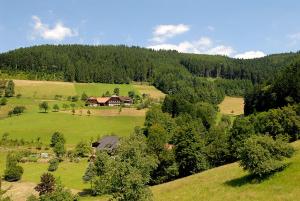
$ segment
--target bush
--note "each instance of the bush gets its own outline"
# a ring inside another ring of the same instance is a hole
[[[282,160],[287,157],[291,157],[294,151],[294,149],[286,142],[281,139],[274,140],[269,136],[260,136],[254,135],[244,141],[243,146],[240,148],[238,157],[240,160],[240,164],[244,169],[248,171],[255,176],[263,177],[273,172],[277,171],[281,169],[286,165]]]
[[[17,106],[12,109],[14,110],[9,111],[8,114],[10,116],[14,115],[18,115],[24,113],[24,112],[26,108],[23,106]]]
[[[1,97],[0,104],[1,105],[3,106],[7,104],[7,100],[4,96],[2,99]]]
[[[56,171],[58,167],[59,163],[59,160],[55,158],[53,160],[52,158],[49,162],[48,172],[49,171]]]
[[[90,154],[91,150],[91,148],[89,144],[85,142],[81,141],[76,145],[75,150],[75,155],[78,157],[86,157]]]
[[[16,181],[20,180],[23,173],[23,168],[20,166],[18,166],[18,161],[19,157],[17,155],[10,153],[7,155],[6,164],[6,168],[4,174],[4,179],[9,182]]]

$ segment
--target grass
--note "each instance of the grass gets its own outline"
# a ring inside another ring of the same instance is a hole
[[[64,97],[76,95],[80,96],[84,92],[89,96],[100,96],[108,90],[112,95],[114,88],[120,88],[120,95],[127,96],[129,91],[135,91],[139,94],[140,92],[134,88],[133,84],[116,84],[94,83],[73,83],[69,82],[49,81],[43,81],[21,80],[14,80],[15,86],[15,90],[16,94],[22,94],[23,97],[28,97],[36,99],[54,99],[54,95],[63,95]],[[159,90],[153,88],[157,91]]]
[[[244,113],[244,99],[241,97],[232,97],[226,96],[222,103],[220,104],[219,105],[220,111],[222,114],[229,115],[240,115]]]
[[[0,120],[0,134],[5,132],[9,133],[10,138],[14,138],[27,140],[34,140],[38,137],[40,137],[41,141],[48,144],[52,134],[56,131],[62,132],[66,138],[67,144],[75,144],[82,140],[90,140],[91,136],[95,139],[99,136],[109,135],[113,133],[122,136],[129,135],[133,130],[135,126],[141,126],[144,121],[144,117],[124,116],[103,117],[93,116],[83,116],[59,113],[51,113],[33,113],[25,114]]]
[[[281,172],[279,172],[260,183],[254,182],[249,177],[247,172],[243,171],[241,167],[236,163],[231,164],[212,169],[204,172],[164,184],[159,185],[152,187],[152,189],[154,196],[154,200],[159,201],[173,200],[184,201],[204,200],[211,201],[220,201],[218,200],[227,201],[235,200],[252,201],[254,200],[259,201],[290,201],[299,200],[300,194],[300,141],[293,143],[293,144],[297,151],[295,155],[289,160],[291,163],[288,167]]]
[[[140,94],[149,94],[151,98],[158,100],[163,99],[165,96],[165,94],[160,91],[153,86],[149,85],[134,84],[133,87],[138,91],[139,91]]]

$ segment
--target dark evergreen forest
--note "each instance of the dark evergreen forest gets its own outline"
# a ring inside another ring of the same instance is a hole
[[[22,48],[0,54],[0,69],[2,73],[6,73],[12,76],[22,73],[26,75],[28,79],[53,80],[58,80],[82,82],[125,83],[133,81],[138,81],[149,82],[164,92],[170,95],[167,100],[181,101],[180,103],[173,102],[168,104],[172,104],[176,108],[176,104],[187,106],[189,103],[206,102],[217,104],[223,100],[224,95],[229,95],[240,96],[244,95],[246,90],[251,91],[254,85],[271,83],[274,79],[276,74],[285,66],[287,66],[296,59],[300,57],[300,53],[290,53],[271,55],[263,58],[247,60],[239,59],[235,59],[224,56],[200,55],[179,53],[175,51],[156,51],[140,47],[114,46],[63,45],[42,45],[26,48]]]

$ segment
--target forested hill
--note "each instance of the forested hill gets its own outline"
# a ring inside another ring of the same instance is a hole
[[[282,67],[286,66],[297,57],[300,57],[300,53],[289,53],[273,55],[262,58],[249,60],[235,59],[223,56],[219,56],[188,54],[179,53],[175,51],[154,51],[146,48],[119,46],[98,46],[76,45],[43,45],[26,48],[21,48],[5,53],[0,54],[0,70],[10,74],[25,73],[29,79],[45,79],[86,82],[125,83],[132,81],[152,81],[158,77],[156,75],[169,71],[176,72],[177,76],[194,75],[208,77],[220,77],[228,79],[247,79],[252,81],[252,83],[260,83],[268,79],[276,72]]]

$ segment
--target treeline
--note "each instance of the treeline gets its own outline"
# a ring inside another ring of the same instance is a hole
[[[235,59],[223,56],[198,55],[179,53],[175,51],[156,51],[139,47],[115,46],[98,46],[76,45],[44,45],[27,48],[22,48],[12,51],[6,53],[0,54],[0,69],[10,73],[27,72],[31,79],[56,79],[69,81],[86,82],[127,83],[132,80],[137,81],[151,81],[166,68],[179,68],[196,76],[213,77],[220,77],[228,79],[246,79],[250,80],[254,83],[259,83],[264,81],[269,77],[270,73],[276,72],[280,67],[285,66],[300,55],[299,53],[292,53],[273,55],[262,58],[250,60]]]
[[[256,112],[265,111],[272,108],[276,108],[291,104],[300,103],[300,61],[290,65],[283,69],[278,75],[274,77],[274,81],[268,85],[259,85],[252,90],[245,94],[245,106],[244,110],[246,115],[251,114]]]
[[[299,58],[299,53],[293,53],[279,54],[267,56],[262,58],[252,59],[233,59],[228,57],[224,57],[207,55],[190,55],[185,57],[179,62],[188,69],[192,74],[197,75],[203,77],[220,77],[228,79],[243,79],[250,80],[254,83],[262,83],[268,80],[272,80],[270,74],[274,75],[278,70],[285,66],[289,65],[295,59]]]

